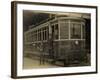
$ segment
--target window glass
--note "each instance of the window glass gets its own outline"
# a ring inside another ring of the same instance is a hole
[[[33,41],[35,41],[35,32],[33,32]]]
[[[82,32],[83,36],[83,39],[85,39],[85,25],[82,25],[82,29],[83,33]]]
[[[54,24],[56,25],[53,27],[55,27],[54,34],[55,37],[53,38],[58,39],[59,36],[58,33],[59,35],[58,24]]]
[[[44,32],[45,40],[47,39],[46,33],[46,29]]]
[[[68,39],[69,35],[69,24],[67,23],[60,23],[60,39]]]
[[[42,35],[43,33],[43,40],[45,40],[45,35],[44,37],[45,34],[43,29]]]
[[[52,39],[54,39],[54,25],[50,26],[52,27]]]
[[[70,27],[71,34],[71,38],[74,39],[80,39],[81,37],[81,24],[74,24],[72,23]]]
[[[38,35],[38,42],[39,40],[39,36],[40,38],[39,33],[39,28],[37,33]]]
[[[46,31],[47,37],[47,41],[49,38],[49,27],[47,25],[47,33]]]
[[[35,32],[35,41],[39,40],[37,38],[38,34],[37,33],[37,29]]]
[[[58,39],[59,35],[58,24],[54,24],[53,26],[52,24],[52,38],[54,39]]]
[[[40,42],[42,39],[42,34],[41,36],[42,33],[40,28]]]

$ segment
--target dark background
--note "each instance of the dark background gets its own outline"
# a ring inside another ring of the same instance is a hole
[[[23,10],[23,25],[24,29],[23,27],[24,31],[26,31],[30,28],[33,28],[29,26],[34,25],[35,25],[40,22],[46,19],[48,19],[50,14],[44,13],[37,13],[33,11],[27,10]]]

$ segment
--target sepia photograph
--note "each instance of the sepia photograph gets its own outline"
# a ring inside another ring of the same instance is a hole
[[[11,4],[11,23],[12,21],[11,28],[11,77],[14,78],[22,78],[37,77],[58,76],[70,75],[87,74],[97,73],[97,6],[76,5],[66,4],[59,4],[45,3],[31,2],[13,1]]]
[[[24,51],[23,55],[24,60],[23,63],[23,67],[24,69],[39,68],[43,68],[62,67],[66,67],[85,66],[90,66],[91,64],[90,59],[91,61],[91,43],[90,45],[91,39],[91,14],[83,13],[72,13],[68,12],[64,13],[58,12],[48,12],[29,10],[23,10],[23,26],[24,38],[23,43]]]

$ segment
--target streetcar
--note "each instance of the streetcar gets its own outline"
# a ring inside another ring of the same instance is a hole
[[[43,21],[35,25],[31,25],[32,28],[25,32],[24,33],[24,55],[27,56],[31,56],[29,57],[35,56],[34,59],[40,57],[41,57],[47,61],[51,61],[54,64],[58,62],[60,62],[64,64],[64,66],[67,66],[71,64],[76,64],[81,63],[87,60],[86,58],[87,54],[86,49],[86,32],[85,19],[81,17],[74,17],[62,16],[58,16],[55,18],[51,18]]]

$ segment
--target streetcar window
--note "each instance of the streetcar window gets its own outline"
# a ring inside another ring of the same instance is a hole
[[[45,27],[45,40],[47,40],[47,35],[46,37],[47,33],[47,27]]]
[[[40,40],[42,40],[42,33],[40,28]]]
[[[34,41],[34,32],[33,30],[32,41]]]
[[[44,32],[45,40],[47,39],[46,33],[46,29]]]
[[[55,37],[53,38],[58,39],[58,35],[59,37],[58,32],[58,24],[55,24],[55,32],[54,30]]]
[[[52,38],[54,39],[58,39],[58,35],[59,37],[58,33],[59,35],[58,30],[59,32],[58,28],[58,24],[54,24],[50,27],[52,27]]]
[[[46,35],[47,33],[47,40],[49,37],[49,27],[47,25],[47,30]]]
[[[60,39],[68,39],[69,35],[69,24],[67,23],[60,23]]]
[[[35,32],[34,30],[33,41],[35,41]]]
[[[38,33],[37,35],[37,29],[35,32],[35,41],[37,41],[37,37]]]
[[[80,39],[81,37],[81,24],[74,24],[72,23],[70,27],[71,34],[71,38],[74,39]]]
[[[43,41],[45,39],[44,32],[43,30]]]
[[[42,40],[44,40],[44,32],[42,27]]]
[[[45,26],[42,30],[42,34],[43,40],[46,40],[46,28]]]
[[[54,25],[50,26],[52,27],[52,39],[54,39]]]
[[[85,25],[82,25],[82,29],[83,33],[82,32],[83,36],[83,39],[85,39]]]
[[[39,29],[39,42],[41,39],[41,29]]]
[[[39,35],[38,37],[40,42],[40,30],[40,28],[38,33]]]
[[[38,30],[38,42],[40,37],[39,32],[39,28]]]

